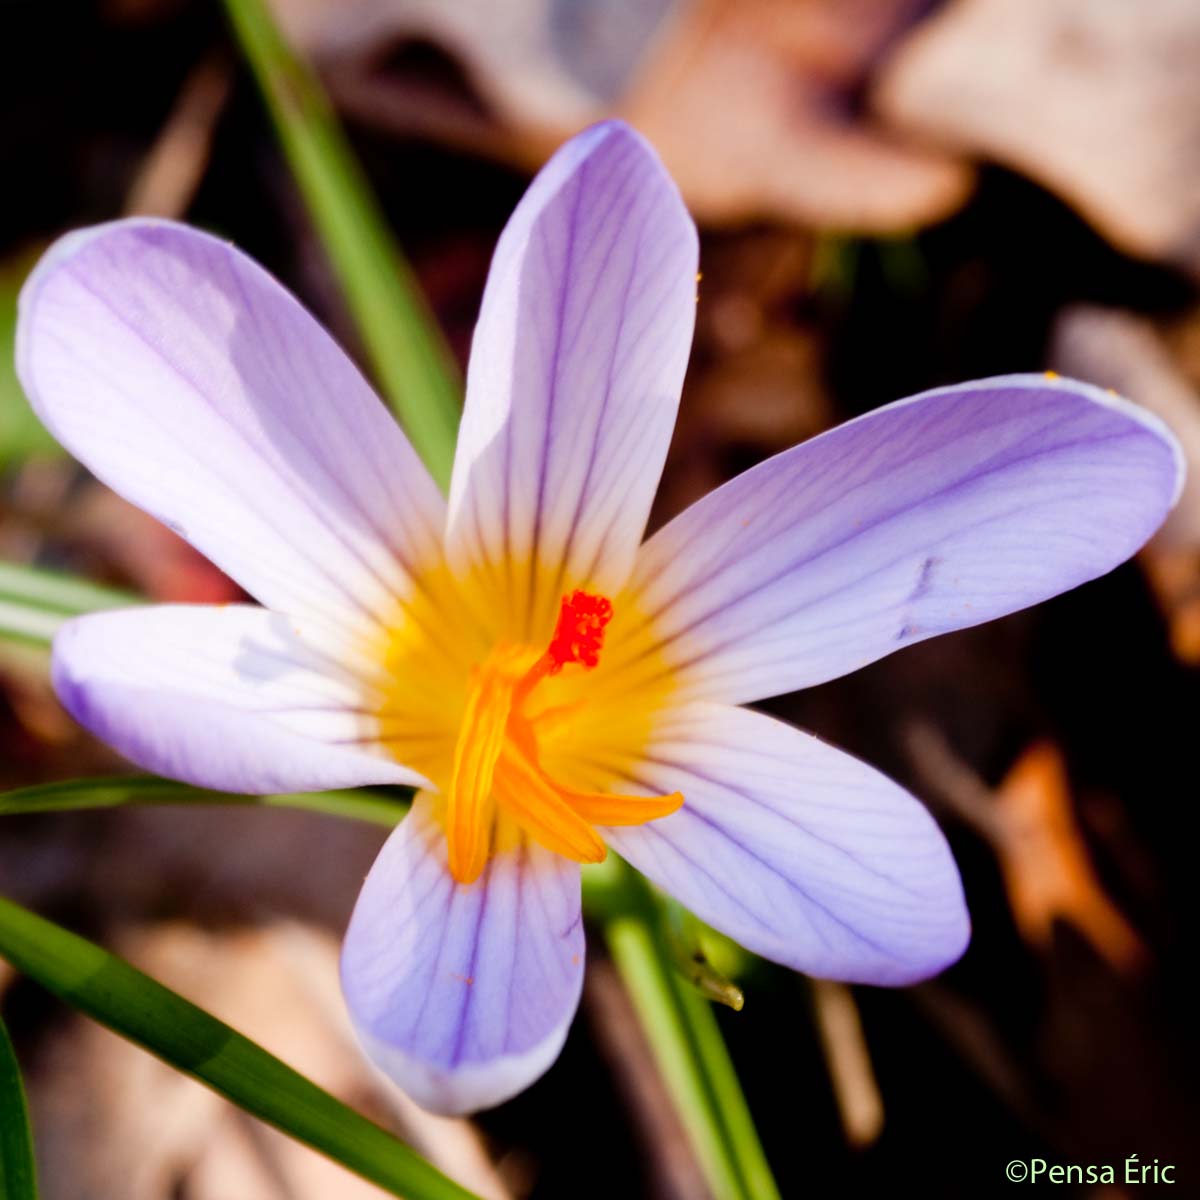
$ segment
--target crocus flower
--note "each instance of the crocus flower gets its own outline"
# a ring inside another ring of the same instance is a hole
[[[827,681],[919,640],[1018,610],[1108,571],[1140,548],[1177,498],[1183,468],[1175,441],[1152,416],[1096,388],[1048,376],[1018,375],[937,389],[878,410],[768,460],[705,497],[641,544],[679,401],[696,306],[697,236],[677,191],[646,142],[618,122],[584,131],[553,156],[520,203],[497,246],[472,347],[465,410],[448,502],[355,367],[303,308],[261,269],[223,241],[169,222],[131,219],[70,235],[49,252],[21,296],[19,374],[43,421],[99,478],[187,538],[262,605],[171,606],[90,615],[65,624],[53,646],[56,691],[78,720],[142,767],[210,788],[256,793],[407,783],[421,789],[366,879],[344,943],[342,986],[368,1055],[425,1107],[458,1113],[503,1101],[543,1072],[557,1055],[579,999],[584,954],[579,864],[603,859],[607,844],[697,914],[753,951],[814,976],[899,985],[933,974],[962,954],[969,928],[960,881],[943,837],[921,804],[871,767],[742,704]]]

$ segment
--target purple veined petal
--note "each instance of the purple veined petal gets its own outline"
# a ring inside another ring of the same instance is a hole
[[[496,248],[472,345],[465,408],[451,486],[447,539],[448,555],[458,566],[490,565],[516,613],[519,636],[551,621],[561,594],[579,584],[614,595],[628,576],[659,479],[677,410],[694,324],[698,246],[696,231],[676,188],[648,143],[623,123],[612,121],[591,127],[563,146],[539,174],[514,212]]]
[[[1163,424],[1142,409],[1090,385],[1043,375],[1015,375],[933,390],[867,414],[766,461],[708,495],[663,528],[642,547],[631,585],[665,655],[679,672],[685,696],[743,703],[833,679],[913,642],[989,620],[1031,605],[1106,573],[1136,552],[1158,527],[1178,497],[1184,470],[1178,443]]]
[[[352,1019],[367,1054],[381,1070],[423,1107],[444,1114],[460,1114],[496,1105],[526,1087],[549,1068],[562,1047],[581,993],[584,954],[579,865],[526,841],[493,857],[476,883],[460,886],[448,873],[445,833],[433,814],[433,798],[422,792],[397,830],[392,833],[367,877],[348,928],[342,955],[342,985]]]
[[[959,876],[944,837],[926,810],[903,789],[869,766],[780,721],[746,709],[698,701],[671,712],[629,782],[656,795],[678,789],[686,797],[682,808],[670,816],[641,826],[605,830],[606,840],[639,870],[703,919],[752,951],[813,976],[884,985],[906,984],[933,975],[960,957],[969,939],[969,922]]]
[[[17,340],[19,376],[38,414],[57,439],[109,486],[174,529],[268,607],[335,623],[388,618],[416,563],[438,556],[445,504],[406,438],[350,360],[304,308],[264,270],[228,243],[174,222],[132,218],[67,235],[48,252],[22,291]]]
[[[329,655],[328,635],[312,636],[295,620],[249,605],[215,607],[174,605],[121,610],[77,618],[65,624],[54,639],[52,670],[55,690],[66,708],[80,723],[143,768],[203,787],[250,794],[316,790],[384,783],[423,784],[424,778],[386,756],[375,746],[370,690]]]

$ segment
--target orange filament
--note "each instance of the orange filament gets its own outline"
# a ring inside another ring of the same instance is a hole
[[[493,813],[492,793],[496,764],[504,744],[507,724],[512,705],[513,684],[500,672],[482,672],[470,694],[455,751],[446,815],[450,872],[456,879],[463,881],[477,878],[487,861]]]
[[[481,875],[489,854],[498,808],[544,847],[579,862],[603,862],[608,850],[593,825],[635,825],[671,814],[684,802],[681,794],[648,797],[578,792],[559,785],[546,774],[539,763],[537,731],[542,715],[532,720],[522,710],[525,701],[540,682],[574,664],[588,670],[598,665],[605,629],[614,612],[609,599],[578,590],[563,598],[556,626],[546,651],[524,670],[530,654],[517,648],[498,649],[475,672],[455,748],[445,816],[449,868],[456,881],[469,884]],[[563,710],[550,709],[544,716],[558,717]]]

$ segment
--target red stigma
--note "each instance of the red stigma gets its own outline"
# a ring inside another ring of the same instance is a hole
[[[556,674],[565,664],[578,663],[589,669],[597,665],[603,642],[604,630],[613,615],[613,605],[608,598],[577,590],[562,599],[558,622],[546,653],[551,662],[549,673]]]

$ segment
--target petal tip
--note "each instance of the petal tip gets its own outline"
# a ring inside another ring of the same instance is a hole
[[[952,967],[963,957],[969,947],[972,931],[970,916],[963,898],[957,868],[950,864],[954,888],[958,895],[956,900],[948,902],[954,909],[953,916],[940,927],[930,927],[923,938],[895,950],[893,954],[864,956],[859,963],[828,976],[844,983],[894,988],[913,986],[933,979]]]
[[[420,793],[409,814],[387,839],[361,890],[343,940],[340,963],[341,988],[350,1020],[365,1056],[388,1079],[423,1108],[444,1115],[459,1115],[498,1105],[533,1083],[551,1066],[565,1042],[581,996],[585,947],[580,916],[579,867],[531,844],[520,854],[495,856],[478,884],[462,888],[449,877],[444,832],[428,793]]]
[[[586,127],[562,144],[543,169],[543,173],[553,177],[556,168],[562,171],[564,177],[569,177],[597,153],[626,154],[640,158],[676,202],[682,219],[678,226],[686,229],[698,255],[699,238],[697,230],[677,185],[654,144],[636,128],[620,118],[608,118]]]
[[[203,788],[248,795],[301,792],[377,784],[420,785],[422,777],[385,755],[340,742],[336,725],[325,731],[293,727],[279,713],[312,700],[313,676],[303,674],[305,663],[297,659],[292,668],[301,672],[300,686],[293,692],[278,655],[271,659],[276,679],[256,674],[249,666],[260,645],[270,655],[269,625],[273,615],[254,606],[159,605],[97,612],[69,620],[57,631],[52,648],[51,677],[56,694],[73,719],[140,768]]]
[[[1163,518],[1177,504],[1186,481],[1187,467],[1182,445],[1171,427],[1159,416],[1142,405],[1110,389],[1085,381],[1048,371],[1039,373],[1030,372],[990,377],[964,385],[957,385],[957,389],[985,390],[991,388],[1007,387],[1063,393],[1077,397],[1122,416],[1159,440],[1170,455],[1171,485],[1170,497],[1163,512]]]
[[[34,358],[37,339],[42,330],[38,321],[38,306],[49,284],[84,253],[97,245],[120,237],[154,232],[193,238],[209,238],[213,237],[182,223],[159,217],[133,216],[75,229],[61,235],[46,249],[23,283],[18,296],[16,329],[14,339],[14,357],[17,376],[35,411],[53,433],[55,424],[42,399]]]
[[[21,287],[18,303],[19,318],[30,312],[44,283],[57,271],[74,259],[83,251],[96,243],[115,237],[135,232],[164,231],[180,232],[192,236],[209,236],[182,223],[159,217],[133,216],[82,227],[62,234],[47,247]]]
[[[960,900],[960,906],[956,921],[948,926],[940,938],[930,944],[927,954],[918,958],[902,978],[896,980],[893,986],[909,986],[932,979],[955,965],[965,954],[969,946],[972,934],[971,920],[964,901]]]
[[[51,651],[50,675],[52,687],[59,701],[73,719],[86,728],[90,728],[87,718],[87,694],[83,682],[75,673],[70,656],[70,649],[78,634],[80,624],[86,617],[69,620],[60,626],[53,638]]]
[[[1170,453],[1172,461],[1173,485],[1167,511],[1173,509],[1179,500],[1186,482],[1187,470],[1186,458],[1181,443],[1171,426],[1156,413],[1113,390],[1084,381],[1047,372],[1040,375],[1025,376],[1033,383],[1059,391],[1071,392],[1126,417],[1160,440]]]
[[[364,1053],[377,1072],[392,1086],[397,1088],[426,1111],[445,1117],[460,1117],[498,1106],[526,1089],[546,1072],[557,1058],[566,1039],[569,1026],[565,1026],[543,1042],[522,1053],[506,1055],[484,1062],[477,1062],[450,1067],[419,1060],[372,1034],[358,1019],[350,1008],[351,1022]]]

